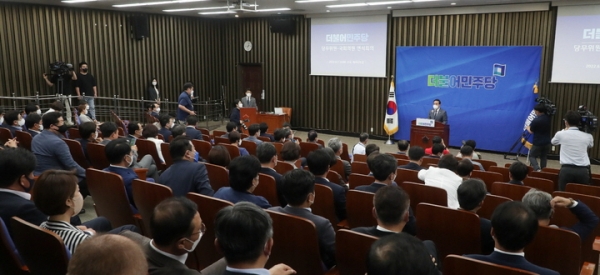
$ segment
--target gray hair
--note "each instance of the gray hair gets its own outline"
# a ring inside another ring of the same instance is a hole
[[[535,189],[531,189],[522,197],[522,202],[530,208],[535,214],[537,219],[548,219],[553,215],[553,210],[551,204],[552,197],[549,193]]]
[[[332,149],[333,151],[337,153],[342,147],[342,141],[338,138],[337,137],[329,139],[328,143],[328,147]]]

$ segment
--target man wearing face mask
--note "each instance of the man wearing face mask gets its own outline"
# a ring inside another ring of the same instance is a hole
[[[194,112],[192,100],[194,97],[193,84],[190,82],[186,82],[183,87],[183,91],[180,95],[178,99],[177,119],[179,123],[185,125],[185,121],[188,115],[196,115],[196,113]]]
[[[31,113],[33,114],[28,115],[26,119],[25,120],[25,125],[27,129],[26,132],[30,134],[32,138],[39,134],[40,134],[43,129],[42,119],[40,115],[36,113]]]
[[[38,105],[34,102],[30,102],[32,103],[27,104],[25,108],[25,114],[24,118],[28,118],[26,117],[31,114],[36,113],[39,115],[42,115],[41,110]]]
[[[199,161],[199,154],[186,136],[179,136],[172,141],[169,145],[169,150],[174,163],[160,175],[158,182],[171,188],[174,196],[185,196],[188,192],[193,192],[208,196],[212,196],[214,193],[210,183],[205,165]]]
[[[256,100],[253,96],[252,98],[252,94],[251,90],[247,89],[245,94],[247,95],[243,98],[241,100],[243,104],[243,107],[253,107],[257,108],[256,101]]]
[[[433,108],[429,113],[429,119],[433,119],[437,122],[441,122],[442,123],[447,124],[447,115],[446,111],[441,108],[441,100],[437,99],[434,99],[433,104]]]
[[[173,128],[174,124],[174,118],[173,118],[167,114],[161,114],[159,117],[159,123],[161,127],[160,126],[159,132],[163,137],[165,142],[169,142],[169,137],[172,135],[171,130]]]
[[[4,128],[8,129],[11,133],[14,138],[16,135],[16,131],[18,130],[22,131],[23,129],[23,125],[25,124],[25,120],[22,117],[20,112],[15,110],[16,111],[9,111],[5,116],[5,120],[6,124],[3,125],[3,129]]]
[[[75,83],[75,90],[79,99],[85,101],[89,106],[89,114],[92,119],[96,120],[94,98],[98,96],[97,93],[97,85],[95,77],[91,74],[89,72],[88,64],[85,62],[81,62],[79,65],[79,73],[76,75],[77,79]]]
[[[62,139],[64,134],[68,128],[61,113],[57,112],[46,113],[42,118],[43,131],[34,137],[32,141],[31,148],[37,159],[37,164],[33,175],[38,175],[47,170],[75,170],[79,180],[85,180],[85,170],[74,161],[67,145]],[[84,196],[88,195],[87,186],[82,181],[80,188]]]

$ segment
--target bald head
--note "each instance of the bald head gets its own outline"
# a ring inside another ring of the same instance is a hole
[[[145,256],[140,246],[133,241],[121,235],[106,234],[95,236],[83,242],[77,247],[77,251],[70,260],[68,268],[68,275],[102,275],[106,274],[123,275],[143,275],[148,274],[148,268]]]

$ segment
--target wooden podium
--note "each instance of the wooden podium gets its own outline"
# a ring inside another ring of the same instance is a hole
[[[240,117],[244,122],[246,126],[250,126],[251,124],[265,122],[268,126],[270,131],[272,132],[276,129],[281,128],[284,122],[289,121],[289,117],[288,114],[272,114],[258,113],[256,108],[252,107],[246,108],[240,108]],[[244,132],[247,133],[247,131]]]
[[[434,136],[440,136],[443,140],[447,147],[450,143],[449,139],[450,129],[449,125],[438,122],[435,122],[435,126],[433,127],[419,126],[416,124],[416,120],[411,121],[410,140],[410,145],[413,146],[417,145],[423,147],[424,149],[432,146],[432,140]]]

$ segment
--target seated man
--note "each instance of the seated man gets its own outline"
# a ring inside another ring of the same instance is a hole
[[[21,112],[16,110],[14,110],[6,113],[4,117],[5,123],[4,128],[8,129],[11,133],[13,138],[14,137],[16,136],[16,132],[17,130],[22,131],[23,129],[23,125],[25,125],[25,119],[21,116]]]
[[[151,103],[147,105],[147,110],[148,114],[149,114],[154,117],[158,120],[160,116],[160,107],[155,103]]]
[[[128,125],[127,127],[128,135],[126,138],[129,140],[133,139],[134,140],[142,137],[142,134],[143,128],[141,123],[136,121],[131,121]]]
[[[537,266],[527,261],[524,256],[524,249],[533,239],[538,228],[538,222],[534,212],[527,206],[521,202],[517,201],[510,201],[500,205],[495,209],[491,219],[492,229],[491,234],[495,241],[495,245],[494,252],[488,255],[464,255],[467,257],[483,261],[533,272],[542,275],[559,275],[558,272],[545,268]]]
[[[390,275],[402,275],[406,274],[415,275],[436,275],[440,274],[427,249],[423,242],[416,238],[407,234],[399,233],[401,234],[392,234],[381,238],[373,243],[370,249],[367,260],[367,274],[372,275],[379,275],[383,274]]]
[[[294,169],[284,175],[283,182],[283,194],[289,204],[284,207],[276,207],[270,208],[270,210],[304,218],[309,220],[314,223],[319,241],[320,254],[322,261],[328,269],[335,265],[335,232],[329,220],[320,216],[313,214],[310,208],[314,202],[315,196],[315,189],[314,176],[309,172],[302,169]]]
[[[410,161],[408,164],[399,166],[397,167],[400,168],[418,171],[425,169],[420,165],[422,164],[422,160],[425,155],[424,149],[420,146],[411,146],[409,150],[408,149],[408,154]]]
[[[336,137],[331,139],[328,142],[328,147],[332,149],[334,152],[336,156],[337,161],[341,161],[343,165],[344,169],[344,175],[340,175],[343,176],[346,181],[352,172],[351,168],[351,164],[348,161],[341,159],[341,155],[343,152],[343,144],[341,140]]]
[[[271,253],[273,245],[273,234],[272,221],[270,217],[265,211],[250,203],[244,202],[240,202],[233,206],[228,206],[220,210],[217,214],[215,220],[215,245],[219,251],[223,254],[227,264],[226,271],[218,274],[229,275],[258,274],[279,274],[284,275],[295,274],[296,272],[288,266],[284,264],[279,264],[274,266],[269,270],[263,269]],[[231,230],[235,228],[242,228],[245,230]]]
[[[519,185],[524,185],[523,181],[527,176],[529,172],[529,168],[524,163],[517,161],[511,164],[509,168],[509,176],[510,180],[509,183]]]
[[[173,118],[167,114],[161,114],[159,117],[159,123],[161,127],[159,130],[159,135],[160,133],[163,137],[165,142],[169,142],[169,138],[172,134],[170,129],[174,126],[174,118]]]
[[[474,153],[473,148],[467,145],[463,145],[460,150],[460,154],[461,154],[463,159],[467,159],[473,163],[471,164],[478,166],[480,170],[481,171],[485,171],[484,167],[483,166],[480,162],[474,161],[472,160],[473,154]]]
[[[367,157],[373,153],[376,152],[380,153],[380,147],[375,144],[368,144],[365,148],[365,154]]]
[[[390,234],[404,232],[412,235],[416,235],[416,220],[410,207],[410,199],[403,189],[398,187],[389,185],[381,188],[375,193],[373,201],[373,215],[377,222],[378,226],[368,227],[360,227],[352,229],[354,231],[378,237],[382,237]]]
[[[289,163],[293,165],[297,168],[301,168],[297,166],[296,167],[296,163],[301,157],[300,153],[301,149],[298,143],[291,142],[287,142],[285,143],[284,143],[281,150],[280,155],[283,161]]]
[[[566,198],[558,196],[552,197],[549,193],[535,189],[530,189],[524,196],[522,200],[523,203],[533,210],[538,221],[539,226],[548,226],[557,227],[554,225],[550,225],[550,220],[554,212],[554,208],[559,207],[568,208],[571,212],[577,218],[578,222],[574,225],[570,227],[560,227],[563,229],[575,232],[579,235],[582,242],[586,239],[599,223],[599,219],[590,208],[581,201],[577,201],[570,198]]]
[[[399,152],[398,150],[397,154],[406,155],[409,148],[409,142],[406,140],[399,140],[397,143],[398,148]]]
[[[356,186],[356,190],[374,193],[380,188],[386,186],[391,185],[398,186],[394,181],[396,179],[397,163],[396,159],[392,156],[388,154],[378,154],[373,157],[368,159],[368,164],[369,168],[375,179],[375,182],[369,185]]]
[[[36,113],[31,113],[33,114],[28,115],[25,121],[26,132],[30,134],[32,138],[34,137],[38,134],[40,134],[43,129],[43,124],[42,119],[40,115]]]
[[[130,204],[135,207],[135,203],[133,197],[132,183],[134,179],[138,179],[139,178],[133,169],[130,168],[130,165],[133,160],[133,156],[131,147],[126,139],[122,138],[110,141],[105,147],[105,153],[110,166],[102,170],[110,172],[120,175],[123,181]]]
[[[144,168],[148,169],[146,174],[148,178],[158,178],[158,173],[156,165],[152,156],[148,154],[138,161],[138,150],[136,145],[131,145],[133,159],[129,166],[129,167],[134,168]],[[110,142],[119,138],[117,125],[113,122],[104,122],[100,127],[101,132],[103,137],[104,137],[100,144],[106,145]]]
[[[242,139],[246,141],[250,141],[255,143],[258,145],[264,142],[257,137],[260,136],[260,128],[259,124],[255,124],[257,123],[253,124],[252,124],[248,127],[249,137]]]
[[[440,158],[443,156],[443,152],[446,150],[443,144],[434,144],[433,145],[431,148],[431,154],[427,157],[432,158]]]
[[[233,122],[228,122],[226,125],[226,129],[227,133],[220,136],[221,137],[225,138],[229,138],[229,134],[233,131],[237,131],[237,124]]]
[[[458,164],[456,172],[456,174],[464,180],[467,180],[471,178],[471,176],[473,169],[473,164],[470,160],[466,159],[462,159]]]
[[[433,146],[436,144],[441,144],[443,147],[442,154],[445,155],[451,153],[447,150],[442,138],[438,136],[434,136],[432,139],[432,147],[428,148],[425,149],[425,154],[428,155],[436,154],[432,152]]]
[[[256,155],[261,164],[261,168],[260,173],[271,176],[275,179],[278,199],[281,206],[285,207],[288,204],[282,192],[283,188],[282,183],[282,176],[274,169],[277,163],[277,153],[276,149],[272,143],[262,143],[257,146],[256,151]]]
[[[198,161],[199,154],[191,143],[190,140],[183,136],[174,139],[169,145],[169,151],[173,160],[173,164],[166,170],[162,173],[158,182],[171,188],[174,196],[185,196],[188,192],[193,192],[209,196],[213,196],[214,192],[209,181],[207,170],[204,164]]]
[[[109,234],[105,234],[92,237],[77,246],[77,251],[70,260],[67,273],[70,275],[102,275],[106,274],[121,275],[148,275],[148,265],[143,251],[138,244],[124,236]]]
[[[286,140],[287,135],[289,134],[289,130],[286,131],[286,129],[280,128],[281,129],[276,129],[274,132],[274,138],[273,142],[284,143]]]
[[[368,133],[364,132],[360,134],[359,139],[359,143],[356,144],[353,148],[350,154],[352,156],[356,154],[359,154],[366,155],[366,146],[368,142],[369,137]]]
[[[185,130],[187,138],[191,140],[193,139],[202,140],[202,133],[194,127],[196,127],[198,121],[198,117],[194,115],[188,115],[186,119],[186,126]]]
[[[307,142],[314,143],[318,144],[318,149],[323,148],[323,146],[319,143],[318,142],[318,133],[314,130],[310,130],[307,135]]]
[[[229,133],[229,140],[230,144],[238,148],[239,152],[240,152],[240,156],[245,156],[249,155],[249,153],[246,148],[242,147],[240,147],[241,143],[241,135],[240,133],[236,131],[231,131],[233,132]]]
[[[86,122],[79,125],[79,133],[81,137],[81,138],[76,139],[81,145],[85,156],[88,161],[90,159],[88,155],[87,148],[87,144],[90,143],[98,143],[102,141],[102,138],[98,138],[98,133],[96,124],[93,122]]]
[[[477,212],[483,205],[487,192],[485,184],[483,181],[476,179],[467,179],[458,188],[457,192],[459,204],[461,209],[477,214]],[[480,217],[481,243],[481,250],[483,254],[489,254],[493,252],[494,245],[494,241],[491,235],[491,224],[490,220]]]
[[[341,186],[335,183],[330,182],[326,177],[329,170],[329,165],[331,161],[328,153],[323,149],[319,149],[309,153],[307,157],[307,163],[309,170],[315,177],[315,183],[324,185],[330,187],[333,193],[336,215],[339,221],[343,221],[346,217],[346,190]]]
[[[260,136],[264,137],[268,137],[272,143],[274,140],[274,139],[273,135],[267,133],[268,129],[268,125],[264,122],[263,122],[259,124],[260,132]]]
[[[180,136],[186,136],[187,139],[186,131],[186,127],[183,125],[175,125],[175,126],[171,128],[171,134],[173,138],[174,139]]]
[[[469,146],[475,150],[476,146],[476,141],[472,140],[465,140],[467,141],[463,141],[463,146]],[[473,150],[472,159],[480,160],[481,158],[480,154],[474,151]],[[458,158],[462,158],[462,156],[460,152],[456,157]]]
[[[258,175],[261,169],[260,162],[253,156],[247,156],[241,156],[232,160],[229,166],[229,183],[230,187],[221,187],[214,195],[214,197],[236,203],[240,201],[246,201],[251,202],[264,209],[271,207],[271,205],[264,197],[251,194],[259,183],[259,177]]]
[[[458,162],[451,153],[442,157],[439,162],[437,167],[429,167],[429,169],[425,169],[418,172],[418,178],[424,181],[425,185],[437,187],[446,190],[448,198],[448,207],[454,209],[460,208],[457,197],[457,190],[462,182],[462,178],[455,173],[458,165]]]

